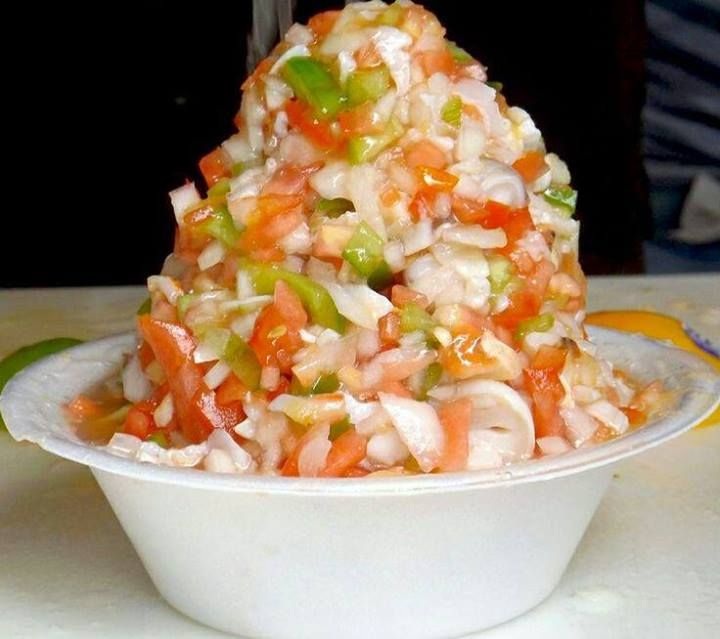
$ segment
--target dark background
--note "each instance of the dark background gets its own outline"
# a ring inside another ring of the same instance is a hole
[[[20,111],[22,146],[13,165],[18,168],[16,206],[6,213],[0,282],[1,286],[41,286],[143,283],[147,275],[158,271],[172,245],[173,219],[166,193],[187,178],[196,179],[196,161],[233,131],[232,118],[239,104],[239,87],[245,75],[245,43],[250,24],[251,1],[197,3],[155,0],[142,3],[94,3],[81,7],[58,4],[15,19],[27,32],[33,55],[13,54],[13,68],[20,80],[12,105]],[[528,110],[544,134],[547,146],[568,162],[580,195],[583,263],[588,272],[631,272],[641,269],[640,241],[649,223],[640,153],[640,113],[643,97],[642,61],[644,37],[642,2],[542,3],[483,3],[427,0],[426,4],[448,28],[448,35],[489,67],[490,79],[504,81],[507,100]],[[338,3],[298,0],[297,18],[303,22],[313,13]]]

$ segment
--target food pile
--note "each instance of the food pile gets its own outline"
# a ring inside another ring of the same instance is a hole
[[[484,67],[446,37],[435,15],[406,0],[387,5],[375,0],[316,15],[306,26],[297,23],[244,83],[236,133],[199,161],[205,185],[189,182],[169,193],[177,224],[175,248],[160,274],[148,278],[150,300],[138,316],[139,346],[122,371],[122,399],[108,402],[82,395],[67,407],[72,418],[90,432],[94,422],[110,425],[108,450],[134,459],[219,472],[337,477],[485,469],[564,452],[613,437],[644,420],[659,392],[657,384],[640,391],[596,354],[583,329],[586,286],[578,261],[576,199],[567,165],[547,148],[527,111],[506,102],[499,83],[489,82]]]

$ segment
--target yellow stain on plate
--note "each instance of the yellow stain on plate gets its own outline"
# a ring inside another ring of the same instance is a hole
[[[674,345],[703,359],[720,372],[720,359],[701,349],[696,344],[688,335],[684,329],[682,322],[672,317],[648,311],[601,311],[588,314],[586,322],[591,325],[629,332],[642,334],[653,339],[669,341]],[[699,428],[720,424],[720,407],[697,426]]]

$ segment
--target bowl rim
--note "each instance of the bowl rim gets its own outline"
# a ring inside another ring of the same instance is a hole
[[[298,496],[313,494],[328,497],[372,497],[386,495],[394,496],[508,487],[530,482],[547,481],[599,468],[645,451],[685,432],[708,416],[720,403],[720,375],[701,358],[668,344],[639,335],[589,326],[588,332],[601,342],[628,342],[628,347],[641,344],[666,361],[670,360],[697,380],[697,386],[688,385],[683,391],[679,404],[669,413],[645,426],[602,444],[574,450],[565,454],[517,463],[497,469],[379,478],[294,478],[259,475],[223,475],[192,468],[169,467],[123,458],[94,445],[74,439],[68,424],[62,424],[68,436],[62,436],[32,424],[32,417],[17,415],[18,408],[29,400],[49,402],[36,391],[28,393],[28,382],[67,365],[69,355],[86,362],[92,361],[94,352],[106,352],[108,348],[115,348],[120,356],[135,345],[135,332],[128,332],[85,343],[49,357],[28,367],[9,381],[0,397],[0,409],[4,414],[9,433],[17,440],[34,442],[46,451],[97,470],[134,479],[206,490]],[[60,401],[54,400],[55,408],[59,408]]]

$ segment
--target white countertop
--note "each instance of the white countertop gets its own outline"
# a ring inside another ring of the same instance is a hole
[[[476,636],[480,639],[598,639],[603,638],[708,639],[720,636],[720,428],[716,426],[693,431],[622,465],[558,588],[543,604],[520,618]],[[171,636],[175,639],[225,637],[178,614],[159,597],[91,475],[85,468],[49,455],[33,446],[16,443],[0,432],[0,638],[143,638]],[[0,291],[0,356],[23,344],[59,335],[90,338],[129,329],[136,308],[145,296],[141,288],[109,288]],[[699,332],[720,345],[720,276],[591,278],[590,293],[591,309],[644,309],[660,311],[688,321]]]

